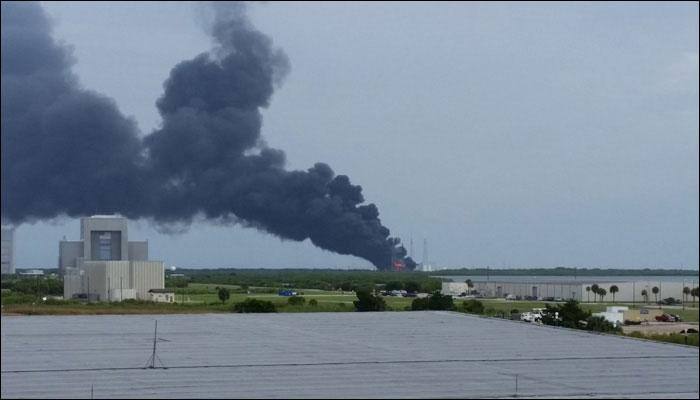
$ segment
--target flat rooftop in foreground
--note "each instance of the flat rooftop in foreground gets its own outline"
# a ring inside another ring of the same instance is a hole
[[[92,385],[95,398],[108,397],[167,398],[176,397],[273,397],[280,398],[301,397],[330,398],[365,397],[453,397],[457,398],[510,397],[516,395],[516,375],[518,397],[698,397],[699,349],[694,348],[445,312],[410,312],[350,313],[91,316],[2,316],[1,397],[89,398]],[[152,352],[154,321],[158,319],[158,356],[168,369],[142,369]]]

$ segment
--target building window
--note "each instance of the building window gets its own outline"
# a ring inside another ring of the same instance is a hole
[[[99,260],[112,260],[111,253],[111,232],[103,232],[99,234],[99,242],[98,246],[99,256]]]

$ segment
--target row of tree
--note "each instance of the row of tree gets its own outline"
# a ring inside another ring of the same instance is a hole
[[[609,291],[603,288],[596,284],[594,284],[585,288],[588,296],[588,300],[590,303],[590,292],[594,293],[594,302],[596,302],[599,295],[602,302]],[[693,306],[695,306],[695,298],[700,296],[698,287],[692,288],[685,286],[682,291],[685,302],[688,296],[691,296],[693,300]],[[615,294],[620,291],[617,285],[610,285],[609,290],[613,297],[613,302],[615,302]],[[657,302],[660,291],[659,287],[653,286],[651,290],[655,297],[655,302]],[[641,292],[642,297],[648,302],[649,293],[645,288]]]
[[[597,284],[592,285],[585,288],[588,296],[588,300],[590,303],[590,292],[594,292],[594,302],[597,301],[597,296],[600,296],[602,302],[608,292],[606,289],[601,287]],[[615,302],[615,295],[619,290],[618,286],[612,285],[609,289],[613,297],[613,302]]]
[[[273,288],[288,287],[311,289],[352,291],[362,288],[374,289],[378,285],[384,285],[386,290],[402,290],[431,293],[441,288],[441,279],[433,278],[427,273],[414,271],[398,273],[392,272],[365,270],[302,269],[235,269],[231,268],[213,269],[191,269],[179,268],[176,272],[184,274],[187,278],[166,278],[166,287],[173,287],[184,288],[189,283],[202,283],[222,285],[236,285],[244,287],[269,287]]]
[[[63,280],[58,277],[48,276],[33,276],[7,275],[2,278],[0,284],[2,289],[9,290],[10,292],[28,295],[32,295],[36,297],[40,297],[48,295],[52,295],[59,296],[63,294]]]

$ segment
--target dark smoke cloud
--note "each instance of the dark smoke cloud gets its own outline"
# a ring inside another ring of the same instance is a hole
[[[335,174],[329,166],[320,162],[305,171],[286,171],[284,152],[267,147],[260,138],[262,119],[260,108],[268,106],[275,88],[291,68],[285,54],[274,46],[269,38],[251,26],[242,4],[212,4],[210,32],[217,46],[211,51],[175,65],[164,85],[164,93],[156,103],[162,118],[162,127],[141,139],[134,121],[123,116],[112,99],[81,88],[71,68],[70,50],[51,39],[50,23],[38,3],[2,3],[2,215],[14,223],[63,215],[76,216],[116,211],[130,218],[148,218],[159,224],[188,224],[197,216],[219,221],[234,221],[297,242],[309,238],[316,246],[342,254],[350,254],[369,260],[378,268],[387,269],[392,258],[405,261],[408,269],[416,267],[398,241],[380,221],[377,206],[364,203],[361,186],[351,184],[349,177]]]

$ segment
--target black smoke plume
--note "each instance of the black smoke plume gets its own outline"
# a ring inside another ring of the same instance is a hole
[[[53,41],[46,14],[37,3],[2,2],[2,216],[14,224],[64,215],[73,217],[114,211],[130,218],[148,218],[158,224],[188,224],[196,217],[241,223],[296,242],[308,239],[317,246],[341,254],[351,254],[368,260],[380,269],[391,268],[392,260],[403,261],[408,269],[416,268],[403,247],[380,222],[377,206],[364,203],[361,186],[352,184],[346,175],[336,175],[328,165],[320,162],[305,171],[286,171],[284,152],[266,146],[260,136],[262,119],[260,109],[268,106],[276,85],[280,84],[290,68],[286,55],[248,21],[243,3],[211,4],[211,32],[216,44],[215,49],[175,65],[164,84],[164,93],[156,102],[163,121],[160,128],[142,138],[134,121],[121,113],[112,99],[81,87],[71,69],[73,62],[70,49]]]

